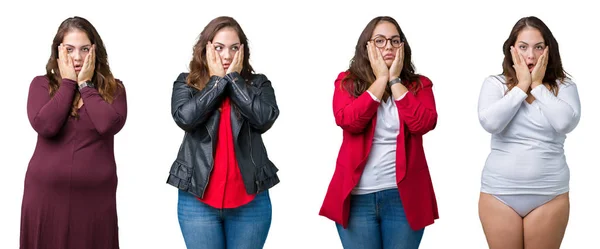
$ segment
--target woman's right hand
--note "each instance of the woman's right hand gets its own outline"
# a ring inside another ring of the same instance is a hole
[[[521,88],[524,92],[528,92],[529,88],[531,84],[532,80],[531,74],[523,56],[518,53],[515,48],[511,46],[510,50],[511,52],[513,63],[513,67],[515,70],[516,75],[517,79],[518,82],[517,87]]]
[[[371,67],[372,67],[373,73],[377,79],[384,78],[389,78],[389,70],[380,52],[370,40],[367,44],[367,50],[370,63]],[[387,79],[384,81],[387,82]]]
[[[214,47],[211,42],[208,42],[206,46],[206,52],[208,68],[209,72],[209,76],[215,76],[224,77],[225,75],[225,71],[222,64],[221,59],[219,55],[215,50]]]
[[[77,81],[77,76],[71,56],[69,56],[66,47],[62,45],[64,44],[60,44],[58,48],[58,57],[57,61],[59,69],[59,72],[62,79],[69,79],[73,81]]]

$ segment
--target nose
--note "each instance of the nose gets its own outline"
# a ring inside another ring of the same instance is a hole
[[[531,60],[535,60],[535,56],[534,52],[532,48],[529,48],[526,52],[526,59]]]
[[[73,51],[72,53],[72,57],[74,61],[79,61],[83,60],[84,56],[80,50],[76,50],[78,51]]]
[[[387,50],[391,50],[395,47],[392,46],[392,41],[390,40],[386,40],[386,44],[385,49]]]
[[[232,50],[229,49],[229,48],[225,48],[227,49],[224,49],[222,55],[221,55],[223,59],[228,61],[232,59],[233,58],[232,54]]]

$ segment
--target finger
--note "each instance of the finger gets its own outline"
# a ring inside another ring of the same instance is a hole
[[[96,46],[94,43],[92,46],[91,53],[92,55],[91,56],[90,65],[92,68],[95,67],[96,55]]]
[[[405,55],[405,48],[404,43],[402,43],[400,48],[401,52],[401,63],[405,62],[404,61]]]
[[[222,64],[220,54],[213,50],[214,60],[215,63],[222,68]]]
[[[239,60],[240,54],[240,50],[236,51],[235,53],[231,64],[233,65],[237,65]]]
[[[240,55],[238,59],[240,64],[243,64],[244,56],[244,48],[245,50],[244,44],[241,44],[240,48],[239,52],[240,50]]]
[[[524,55],[520,54],[518,54],[519,60],[519,65],[523,65],[524,63],[526,61],[524,57]],[[528,66],[526,65],[524,65],[524,66]]]
[[[367,42],[366,48],[367,47],[368,58],[371,63],[373,60],[373,56],[370,42]]]
[[[206,48],[206,54],[208,63],[210,63],[214,62],[214,55],[211,48],[212,48],[212,45],[210,41],[208,43],[207,41]]]
[[[547,45],[544,52],[544,67],[547,66],[549,59],[549,48]]]
[[[512,60],[514,65],[519,65],[519,61],[516,55],[516,52],[513,46],[511,46],[510,49]]]
[[[59,61],[64,64],[65,62],[65,52],[64,47],[61,42],[61,44],[58,47],[58,51]]]
[[[74,67],[74,65],[72,57],[67,54],[66,57],[67,61],[67,65],[71,67]]]
[[[546,54],[544,52],[538,59],[536,65],[536,66],[538,65],[542,66],[544,62]]]

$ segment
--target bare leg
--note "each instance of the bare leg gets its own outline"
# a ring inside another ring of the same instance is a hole
[[[511,208],[491,195],[481,192],[479,202],[479,215],[487,241],[490,249],[524,249],[523,226],[523,219]]]
[[[530,212],[523,220],[524,234],[524,244],[526,249],[558,249],[563,239],[569,218],[570,203],[568,193],[565,193],[558,196],[552,200]]]

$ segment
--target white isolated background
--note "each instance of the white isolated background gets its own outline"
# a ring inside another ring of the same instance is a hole
[[[125,85],[128,92],[129,115],[124,129],[115,137],[115,151],[119,180],[117,199],[121,248],[185,248],[177,219],[177,189],[165,183],[170,166],[176,156],[183,134],[169,115],[172,83],[180,73],[186,71],[197,36],[210,20],[221,15],[232,16],[238,20],[250,40],[251,62],[257,72],[266,74],[273,83],[281,113],[273,128],[263,136],[271,159],[278,166],[281,183],[270,190],[273,208],[272,224],[265,248],[342,248],[333,222],[317,214],[331,178],[343,133],[335,124],[331,108],[334,81],[338,73],[347,69],[359,36],[366,24],[375,16],[390,15],[399,22],[413,51],[413,59],[418,72],[432,78],[439,116],[437,128],[425,136],[424,144],[437,197],[441,218],[425,230],[421,248],[487,248],[477,211],[481,171],[489,151],[490,135],[480,127],[477,117],[477,99],[482,82],[488,75],[501,73],[502,45],[515,22],[523,16],[537,15],[549,26],[559,43],[563,64],[578,85],[582,106],[582,116],[579,126],[567,137],[565,149],[571,172],[571,215],[562,248],[599,248],[598,179],[600,172],[597,158],[599,115],[598,47],[600,19],[591,4],[582,1],[417,1],[304,1],[273,3],[258,1],[59,1],[5,1],[0,4],[0,67],[2,78],[0,148],[1,181],[0,248],[19,248],[20,211],[25,173],[36,142],[36,134],[27,120],[26,105],[29,84],[34,76],[44,74],[52,40],[59,25],[65,18],[76,15],[87,18],[96,27],[106,46],[112,71]]]

